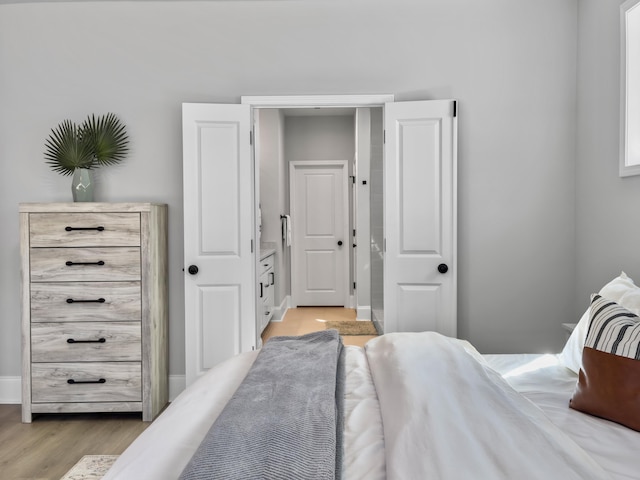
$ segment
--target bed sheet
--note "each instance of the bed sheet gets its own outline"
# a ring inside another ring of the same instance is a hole
[[[591,416],[569,408],[569,401],[577,383],[577,375],[559,362],[558,355],[550,354],[543,355],[533,354],[504,354],[500,355],[482,355],[488,364],[497,371],[519,392],[539,407],[551,421],[570,437],[616,480],[637,480],[640,476],[640,433],[610,421]]]

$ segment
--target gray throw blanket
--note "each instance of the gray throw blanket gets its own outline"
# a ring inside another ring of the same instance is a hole
[[[267,479],[316,480],[341,478],[344,386],[344,356],[342,342],[336,330],[327,330],[296,337],[274,337],[267,341],[244,380],[214,423],[196,452],[180,476],[180,480],[241,479]]]

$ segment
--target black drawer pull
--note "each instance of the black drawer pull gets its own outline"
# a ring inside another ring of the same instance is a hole
[[[105,264],[105,262],[104,261],[92,262],[77,262],[67,261],[66,264],[67,266],[82,265],[97,265],[101,266]]]
[[[83,231],[92,230],[103,231],[106,229],[102,226],[94,227],[76,227],[66,226],[65,229],[67,231]]]
[[[103,338],[100,338],[96,340],[76,340],[72,338],[68,338],[70,339],[67,339],[67,343],[71,344],[80,343],[105,343],[107,339]]]
[[[105,303],[106,300],[103,298],[94,299],[86,300],[77,300],[72,298],[68,298],[67,300],[66,298],[66,302],[70,304],[75,303]]]
[[[69,384],[102,384],[106,383],[106,379],[102,378],[101,378],[97,380],[90,380],[80,381],[72,379],[68,379],[67,382]]]
[[[271,279],[270,281],[270,285],[274,285],[275,281],[275,276],[274,272],[270,272],[269,275]]]

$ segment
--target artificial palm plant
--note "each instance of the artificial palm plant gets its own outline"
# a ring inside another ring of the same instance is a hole
[[[128,137],[124,126],[114,114],[110,113],[97,117],[91,115],[79,126],[66,119],[53,130],[46,142],[45,159],[53,170],[64,175],[70,175],[77,169],[93,169],[103,165],[112,165],[121,162],[128,153]]]

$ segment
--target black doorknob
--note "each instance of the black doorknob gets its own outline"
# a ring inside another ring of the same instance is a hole
[[[188,273],[192,275],[193,275],[197,274],[199,270],[197,266],[195,265],[190,265],[188,268]]]
[[[338,246],[342,246],[343,242],[341,240],[337,242]]]
[[[448,270],[448,266],[445,264],[439,264],[437,268],[439,272],[443,274],[447,272]]]

